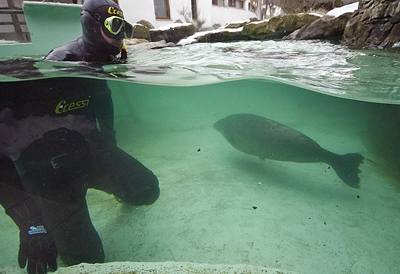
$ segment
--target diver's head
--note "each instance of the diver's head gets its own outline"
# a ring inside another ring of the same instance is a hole
[[[90,48],[99,52],[100,53],[104,53],[112,55],[116,55],[120,52],[123,45],[123,39],[132,37],[132,25],[125,21],[123,13],[118,4],[111,0],[86,0],[82,7],[81,16],[81,20],[83,32],[83,37],[85,42]]]

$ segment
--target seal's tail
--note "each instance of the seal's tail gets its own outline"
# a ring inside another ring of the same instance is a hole
[[[363,161],[364,157],[360,154],[356,153],[349,153],[351,154],[340,155],[336,155],[329,163],[343,182],[350,186],[354,188],[358,188],[360,180],[359,175],[360,171],[359,166]]]

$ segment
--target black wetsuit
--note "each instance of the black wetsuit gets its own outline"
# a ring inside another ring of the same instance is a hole
[[[13,218],[11,209],[16,208],[25,203],[33,212],[40,212],[42,221],[53,238],[59,253],[67,264],[74,264],[82,262],[101,262],[105,259],[101,242],[90,220],[85,200],[86,189],[90,187],[102,190],[114,194],[123,201],[137,205],[153,203],[158,197],[159,191],[157,178],[152,172],[135,159],[117,147],[114,136],[113,121],[113,111],[110,92],[105,81],[79,78],[54,78],[48,79],[7,83],[0,83],[0,153],[0,202]],[[60,173],[55,175],[51,172],[56,168],[51,167],[52,158],[68,153],[74,153],[75,146],[81,141],[68,136],[61,145],[65,148],[59,149],[56,143],[72,132],[84,136],[84,145],[87,149],[76,157],[82,160],[72,171],[68,161],[75,161],[75,158],[60,159]],[[31,222],[24,220],[22,225],[33,225],[42,222],[34,216]],[[26,202],[29,197],[34,197],[30,202]],[[63,163],[68,167],[63,171]],[[68,145],[72,147],[70,152]]]
[[[71,61],[75,61],[98,62],[103,63],[115,61],[117,58],[106,49],[110,46],[106,45],[103,48],[99,47],[99,42],[95,46],[83,36],[51,51],[46,58],[48,60],[54,60],[61,61],[59,60]]]
[[[53,262],[57,250],[64,262],[69,265],[85,262],[104,262],[104,254],[101,241],[90,219],[85,198],[87,188],[94,188],[113,194],[122,201],[136,205],[151,204],[159,197],[159,187],[157,177],[137,160],[119,148],[116,142],[113,121],[113,107],[110,90],[104,80],[68,77],[0,83],[0,203],[20,229],[20,266],[24,267],[24,256],[24,252],[33,258],[32,265],[33,269],[42,263],[34,260],[47,260]],[[88,21],[87,14],[81,16],[84,29],[83,36],[50,52],[46,59],[62,61],[110,61],[115,58],[116,51],[96,40],[92,32],[84,31]],[[48,233],[41,234],[37,244],[26,233],[29,227],[43,224]],[[97,5],[102,1],[109,5],[114,5],[108,0],[86,0],[84,6]],[[29,243],[37,246],[36,252],[43,250],[50,254],[38,254],[37,259]],[[28,269],[28,273],[44,273],[48,270]]]

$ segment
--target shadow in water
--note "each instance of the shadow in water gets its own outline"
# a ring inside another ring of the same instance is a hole
[[[273,185],[280,188],[290,189],[311,199],[317,197],[319,201],[323,197],[324,199],[341,200],[353,199],[354,195],[354,192],[359,190],[345,186],[348,191],[342,192],[343,188],[341,188],[335,192],[335,182],[329,180],[330,176],[325,176],[326,172],[334,172],[328,165],[312,163],[304,163],[299,165],[319,165],[321,169],[318,173],[317,169],[315,174],[311,174],[301,171],[300,169],[298,174],[292,168],[286,168],[281,164],[276,164],[285,162],[276,162],[268,160],[247,159],[243,157],[236,157],[229,160],[234,168],[243,172],[255,178],[259,181],[265,182],[266,184]],[[293,163],[288,162],[284,164],[289,165]],[[340,183],[345,184],[338,179]]]
[[[13,77],[20,79],[27,79],[40,77],[44,77],[44,76],[35,66],[35,65],[37,61],[36,60],[28,59],[15,59],[11,60],[8,60],[0,61],[0,75],[3,75]]]
[[[378,105],[371,112],[366,129],[363,140],[366,147],[374,157],[378,165],[384,174],[394,177],[396,184],[396,189],[400,192],[400,106],[396,105]]]

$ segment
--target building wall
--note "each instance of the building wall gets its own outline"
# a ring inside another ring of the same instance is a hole
[[[228,23],[238,21],[246,20],[253,17],[257,17],[255,13],[248,11],[248,4],[250,0],[245,0],[243,9],[228,7],[228,0],[223,0],[219,1],[219,6],[212,5],[212,0],[197,0],[198,11],[199,15],[199,19],[205,20],[204,27],[211,27],[214,25],[219,25],[223,26]],[[236,5],[238,6],[238,1],[236,1]]]
[[[170,10],[172,21],[173,22],[179,19],[183,22],[185,22],[185,17],[189,20],[190,20],[192,16],[191,5],[191,0],[170,0]]]
[[[198,19],[199,21],[203,21],[205,22],[203,26],[204,27],[212,27],[213,23],[211,11],[212,7],[212,0],[197,0]]]
[[[230,7],[224,7],[212,6],[210,13],[211,13],[211,21],[212,25],[217,24],[223,26],[228,23],[233,22],[239,21],[243,21],[253,17],[257,17],[256,14],[247,10],[234,8]]]
[[[156,19],[155,17],[154,4],[153,0],[119,0],[119,4],[124,12],[125,17],[129,22],[134,23],[138,21],[143,19],[148,21],[153,24],[156,28],[165,25],[170,24],[174,22],[178,19],[185,23],[184,16],[180,14],[184,11],[191,16],[191,0],[169,0],[170,10],[170,19]],[[199,1],[205,1],[201,0]]]
[[[125,19],[130,22],[134,23],[142,19],[144,19],[150,22],[154,25],[155,20],[154,7],[153,1],[147,0],[148,1],[126,0],[120,0],[119,2],[120,6],[124,12]]]
[[[153,0],[119,0],[120,5],[124,12],[126,20],[132,23],[134,23],[140,20],[144,19],[153,24],[156,28],[162,26],[173,23],[177,20],[181,20],[182,22],[186,22],[185,17],[190,20],[191,16],[191,0],[169,0],[170,6],[170,15],[171,19],[155,19],[154,4]],[[204,21],[203,27],[210,28],[215,24],[224,25],[230,22],[245,20],[256,16],[254,13],[246,10],[248,0],[245,1],[245,9],[237,9],[239,8],[216,6],[212,5],[212,0],[197,0],[198,17],[199,21]]]

